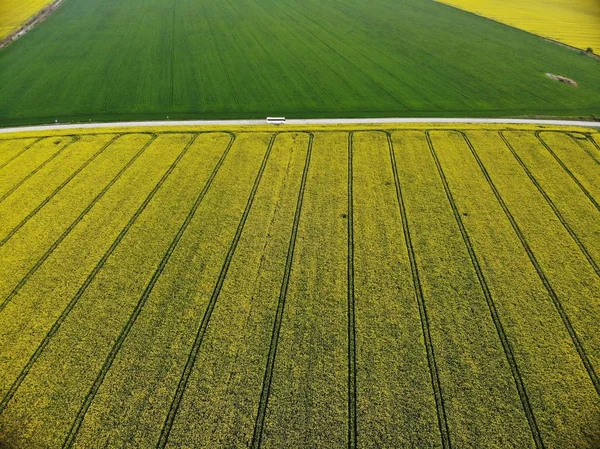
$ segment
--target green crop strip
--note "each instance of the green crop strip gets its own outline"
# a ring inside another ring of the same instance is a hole
[[[600,396],[600,381],[572,324],[562,305],[560,300],[541,267],[537,259],[526,240],[524,235],[516,221],[501,196],[469,139],[463,132],[460,132],[472,153],[497,200],[500,204],[512,226],[519,238],[523,247],[527,253],[539,276],[551,297],[557,310],[560,315],[563,322],[568,331],[571,338],[594,386]]]
[[[421,283],[419,275],[419,270],[416,261],[415,252],[412,242],[408,219],[395,157],[391,135],[387,134],[391,165],[393,173],[396,191],[398,205],[402,221],[405,240],[410,262],[415,293],[418,302],[423,336],[426,348],[430,374],[436,404],[438,424],[443,448],[447,449],[451,448],[451,444],[444,403],[431,335],[429,321]]]
[[[452,209],[457,224],[475,270],[484,295],[495,327],[513,376],[521,401],[524,410],[537,448],[545,448],[536,420],[532,410],[525,386],[511,346],[499,317],[497,309],[481,267],[470,240],[454,199],[430,136],[429,132],[426,132],[427,142],[432,156],[434,160],[448,200]]]
[[[598,61],[535,36],[435,2],[375,0],[363,0],[342,4],[334,0],[316,1],[287,0],[283,2],[238,0],[216,4],[203,0],[180,1],[132,0],[117,3],[83,0],[65,3],[35,30],[0,52],[0,121],[3,125],[178,118],[263,118],[271,114],[292,117],[446,117],[551,115],[556,116],[597,116],[600,94],[597,81]],[[548,72],[567,75],[579,83],[576,89],[543,76]],[[146,24],[130,23],[142,6],[146,15]],[[518,71],[512,69],[516,55],[526,55]],[[80,62],[74,68],[65,59]]]
[[[252,444],[252,448],[256,449],[260,448],[264,423],[270,392],[274,366],[277,353],[277,347],[282,324],[285,305],[285,299],[288,291],[294,253],[301,213],[312,150],[314,136],[311,132],[309,139],[308,149],[295,211],[292,229],[286,260],[284,275],[281,286],[273,328],[267,361],[259,403],[259,405],[253,433]]]

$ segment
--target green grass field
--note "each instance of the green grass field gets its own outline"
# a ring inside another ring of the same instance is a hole
[[[281,448],[285,447],[596,448],[600,445],[600,333],[600,133],[589,130],[481,126],[459,129],[290,128],[243,130],[107,130],[99,133],[3,135],[0,144],[0,447],[7,449],[129,447]]]
[[[263,118],[271,114],[292,117],[344,117],[419,116],[429,117],[500,116],[600,116],[600,61],[548,42],[539,37],[516,30],[430,0],[282,0],[235,0],[220,2],[201,0],[67,0],[51,17],[19,41],[0,52],[0,125],[52,122],[182,118]],[[566,76],[580,83],[577,89],[547,78],[545,72]]]

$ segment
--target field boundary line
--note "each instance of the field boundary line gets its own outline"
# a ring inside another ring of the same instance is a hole
[[[80,214],[65,230],[28,272],[8,295],[0,304],[0,314],[12,299],[13,299],[28,280],[50,256],[52,253],[69,234],[75,228],[78,223],[82,221],[87,214],[104,195],[118,180],[121,176],[136,160],[156,138],[156,135],[151,135],[151,138],[133,157],[109,182]],[[1,414],[2,407],[0,407]]]
[[[73,179],[105,150],[121,136],[117,135],[108,142],[108,143],[101,147],[101,149],[95,153],[70,175],[52,192],[11,230],[0,242],[0,247],[4,245],[20,228],[26,224],[28,220],[32,218],[40,210]]]
[[[190,351],[167,415],[161,431],[160,437],[157,443],[157,448],[164,448],[167,443],[178,411],[190,378],[214,309],[219,296],[244,228],[269,159],[273,147],[279,132],[272,135],[253,185],[244,210],[241,217],[233,239],[228,250],[212,294],[207,306]]]
[[[573,326],[559,298],[534,254],[533,251],[527,242],[523,233],[502,197],[474,148],[470,140],[466,134],[461,133],[462,136],[474,157],[491,189],[509,221],[513,229],[520,241],[537,273],[548,293],[567,330],[585,368],[599,396],[600,394],[600,382],[597,375]]]
[[[28,17],[26,21],[11,33],[0,40],[0,50],[10,45],[22,37],[44,21],[62,4],[64,0],[55,0],[48,4],[34,14]]]
[[[254,449],[259,449],[261,445],[264,423],[266,415],[278,345],[280,331],[282,324],[287,293],[291,276],[295,247],[303,203],[308,174],[312,153],[314,135],[310,132],[306,159],[297,200],[291,235],[289,243],[283,279],[281,284],[279,298],[275,316],[263,382],[255,424],[251,446]]]
[[[530,180],[534,184],[538,191],[543,197],[565,229],[569,234],[589,263],[599,278],[600,276],[600,269],[597,264],[571,227],[566,221],[557,207],[547,193],[539,183],[533,174],[514,149],[502,131],[499,131],[498,134],[519,164]]]
[[[552,156],[577,185],[580,189],[592,203],[596,209],[600,212],[600,204],[596,200],[590,193],[581,183],[578,179],[573,173],[566,165],[550,147],[544,140],[541,135],[541,131],[535,131],[535,135],[537,139]]]
[[[292,132],[325,134],[329,133],[374,131],[381,132],[401,132],[416,131],[421,132],[426,131],[441,130],[487,131],[495,132],[500,130],[505,131],[536,131],[532,129],[522,130],[517,123],[514,127],[509,124],[502,129],[482,126],[485,124],[477,124],[477,128],[441,128],[397,127],[365,129],[357,129],[351,126],[337,127],[333,129],[316,129],[308,127],[299,129],[289,128],[284,125],[268,125],[264,121],[261,126],[249,126],[242,129],[229,128],[225,127],[219,128],[205,125],[211,129],[204,130],[192,125],[172,126],[178,129],[161,129],[154,132],[147,130],[134,130],[130,131],[122,130],[103,130],[109,127],[95,128],[90,128],[90,132],[81,132],[77,134],[68,134],[68,136],[98,136],[113,135],[117,132],[123,136],[139,134],[153,134],[162,135],[179,134],[212,133],[261,134],[272,132]],[[64,137],[64,135],[58,135],[36,134],[29,136],[2,138],[2,128],[0,128],[0,141],[18,140],[36,138],[49,138]],[[569,132],[556,128],[549,128],[541,131],[548,132]],[[584,130],[575,131],[589,137],[595,133]],[[290,125],[291,120],[287,119],[286,124]],[[374,123],[378,125],[385,125],[385,123]],[[273,129],[264,130],[267,126]],[[137,128],[143,128],[148,126],[140,126]],[[133,128],[126,125],[124,128]],[[100,131],[92,131],[97,128]]]
[[[426,124],[512,124],[575,126],[587,128],[600,128],[600,121],[563,120],[551,119],[469,118],[446,118],[440,117],[422,118],[384,117],[382,118],[340,118],[288,119],[285,124],[296,125],[319,125],[330,124],[334,125],[355,124],[409,124],[413,123]],[[135,127],[158,126],[176,127],[183,126],[211,126],[266,125],[265,119],[233,119],[231,120],[164,120],[105,122],[89,123],[71,123],[47,125],[20,126],[0,128],[0,134],[34,131],[42,131],[80,129],[115,128],[120,127]]]
[[[397,200],[401,217],[403,231],[412,274],[414,291],[418,306],[422,330],[434,397],[436,405],[436,411],[441,440],[443,449],[449,449],[452,447],[445,409],[443,394],[436,361],[433,343],[431,338],[429,321],[415,253],[410,232],[410,226],[401,187],[400,178],[398,172],[393,141],[391,133],[386,131],[386,134],[390,156],[391,166],[395,184]]]
[[[0,137],[0,141],[3,142],[7,142],[23,140],[34,139],[34,137],[30,136],[22,136],[14,137],[8,136],[10,137]],[[41,138],[39,139],[49,137],[47,136],[43,136],[38,138]],[[56,135],[52,136],[56,138]],[[33,142],[31,145],[36,142]],[[1,169],[3,167],[1,166],[0,166]]]
[[[348,134],[348,206],[347,229],[348,244],[347,265],[348,337],[348,449],[354,449],[358,446],[357,433],[358,428],[357,421],[356,400],[357,394],[356,365],[356,337],[355,314],[354,262],[354,239],[353,216],[353,145],[354,131]]]
[[[30,371],[61,326],[100,270],[128,232],[131,227],[152,199],[156,193],[181,159],[189,147],[186,147],[161,178],[150,193],[136,211],[97,264],[60,315],[46,335],[17,378],[13,383],[5,396],[0,403],[0,414],[2,413]],[[129,165],[157,138],[154,135],[133,158]],[[122,173],[128,168],[124,167]],[[120,176],[118,174],[114,181]]]
[[[2,202],[28,180],[32,178],[36,174],[49,163],[57,157],[64,151],[68,148],[73,144],[80,140],[80,136],[70,136],[72,140],[64,145],[56,152],[38,166],[32,171],[19,181],[12,187],[0,197],[0,203]]]
[[[40,141],[48,137],[37,137],[39,138],[34,138],[35,140],[11,157],[1,165],[0,166],[0,170],[1,170],[28,150]],[[25,138],[7,139],[0,139],[3,141],[19,140],[23,139],[27,139],[27,137],[23,137]]]
[[[600,165],[600,160],[597,159],[592,152],[591,152],[582,144],[581,140],[575,137],[572,132],[562,132],[567,135],[580,146],[580,147],[596,164]],[[590,135],[586,134],[582,134],[585,138],[585,140],[593,144],[600,152],[600,146],[599,148],[594,140]],[[551,131],[554,132],[560,132],[558,131]]]
[[[589,57],[596,59],[600,59],[600,55],[593,53],[588,53],[583,49],[551,37],[536,32],[532,30],[528,30],[502,21],[498,18],[491,17],[478,12],[466,9],[447,3],[443,0],[434,0],[439,4],[476,17],[482,19],[493,22],[498,25],[532,36],[534,36],[548,42]]]
[[[429,131],[425,132],[430,151],[433,158],[447,198],[450,205],[456,222],[458,226],[464,243],[475,271],[489,310],[493,323],[495,327],[514,381],[517,391],[532,434],[533,439],[537,448],[545,448],[529,399],[524,382],[514,355],[513,349],[507,336],[486,279],[470,239],[451,191],[440,161],[435,150]]]
[[[63,443],[63,448],[70,448],[74,445],[85,416],[113,363],[143,308],[155,285],[171,257],[189,224],[194,217],[197,210],[210,187],[229,151],[235,140],[235,135],[230,135],[230,141],[198,196],[188,214],[175,235],[132,312],[128,320],[114,343],[81,406]],[[131,225],[143,211],[154,195],[174,170],[177,165],[197,139],[200,133],[196,133],[191,138],[177,158],[172,164],[142,206],[139,210],[139,214],[131,219]]]

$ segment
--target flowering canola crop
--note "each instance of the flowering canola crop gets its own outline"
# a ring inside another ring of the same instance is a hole
[[[600,3],[596,0],[533,0],[529,1],[515,0],[439,0],[443,3],[493,19],[498,21],[569,45],[584,50],[591,47],[596,54],[600,53]]]

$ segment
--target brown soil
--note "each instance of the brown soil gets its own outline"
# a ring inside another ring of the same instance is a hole
[[[569,78],[559,75],[552,74],[550,73],[546,73],[546,76],[557,81],[567,84],[577,87],[578,86],[577,82]]]

